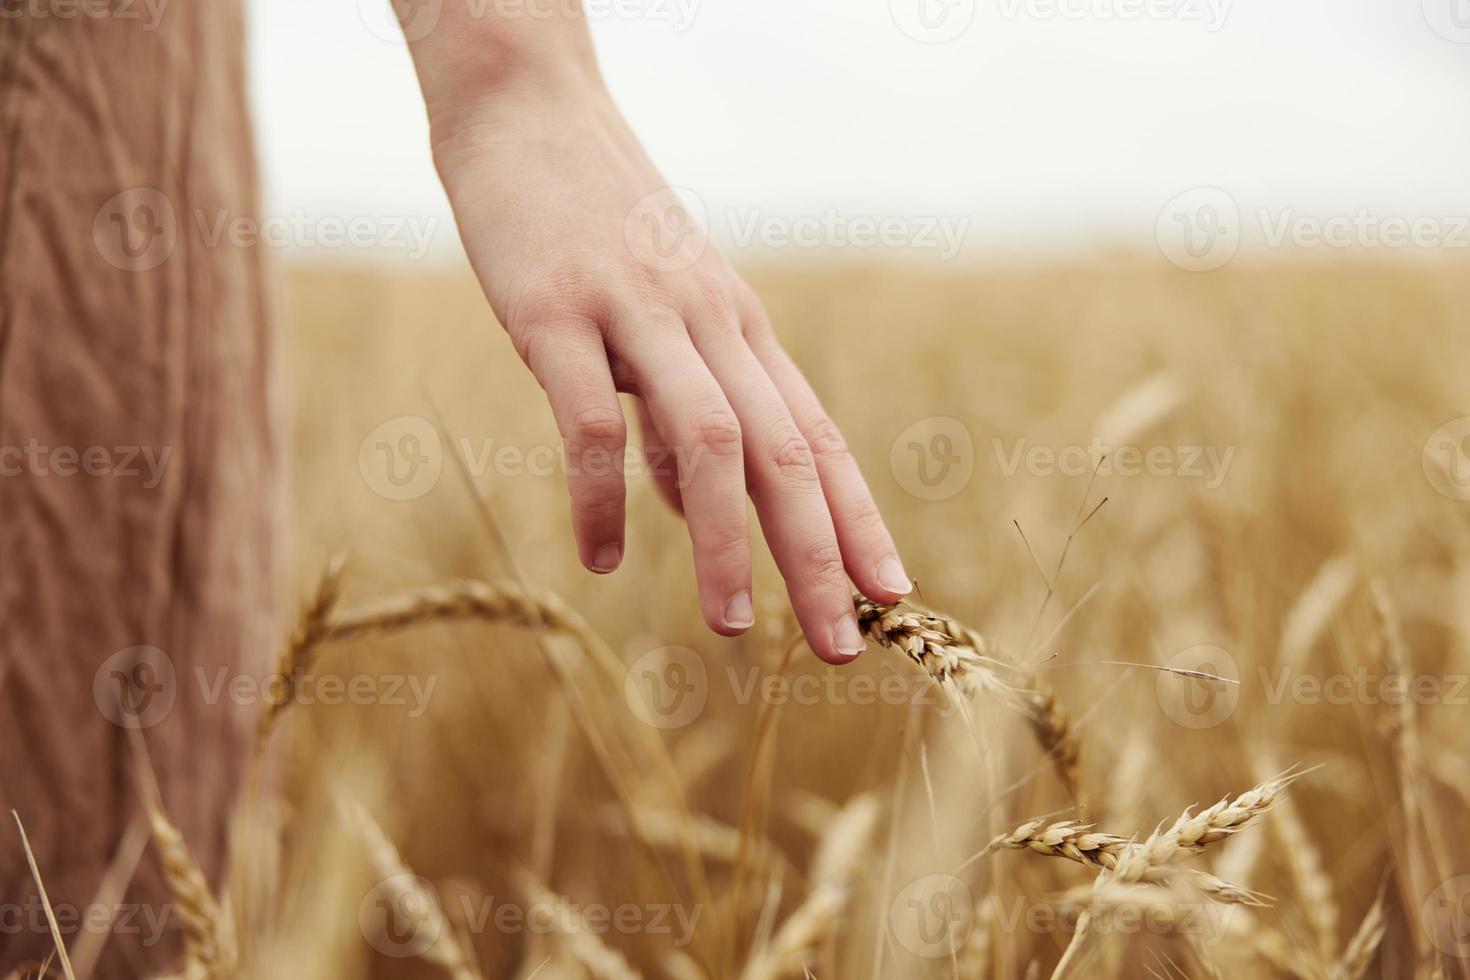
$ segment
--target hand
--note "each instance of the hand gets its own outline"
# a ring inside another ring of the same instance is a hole
[[[845,663],[863,650],[847,576],[869,597],[892,602],[909,591],[910,583],[858,467],[804,377],[777,341],[761,304],[680,206],[601,87],[591,83],[528,89],[433,114],[436,162],[451,199],[463,242],[488,298],[518,352],[547,393],[566,450],[573,528],[582,563],[594,572],[613,572],[623,556],[625,423],[616,392],[639,398],[645,449],[653,463],[666,448],[659,489],[688,519],[704,620],[717,634],[736,635],[754,624],[746,495],[748,490],[808,643],[828,663]]]

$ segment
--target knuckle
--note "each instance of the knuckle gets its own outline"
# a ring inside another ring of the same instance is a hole
[[[622,522],[623,502],[620,498],[604,493],[585,492],[574,497],[573,505],[579,524],[585,527],[599,527]]]
[[[603,277],[594,270],[578,266],[563,268],[545,276],[516,300],[508,310],[506,326],[512,330],[534,329],[544,324],[577,319],[591,319],[595,317],[600,304],[598,298],[603,294]]]
[[[822,414],[809,428],[807,438],[816,457],[820,459],[835,459],[847,456],[849,452],[846,442],[837,426],[830,418]]]
[[[688,280],[693,300],[705,315],[718,321],[733,324],[738,322],[735,305],[728,292],[723,277],[702,269],[696,268],[689,273]]]
[[[690,442],[697,449],[716,455],[733,455],[742,452],[742,434],[740,425],[734,414],[722,409],[704,413],[693,420],[690,431]]]
[[[849,530],[865,536],[876,532],[885,531],[885,525],[879,512],[871,500],[867,499],[861,504],[855,507],[852,512],[844,517],[844,523]]]
[[[578,410],[570,421],[567,438],[574,448],[599,447],[613,450],[625,444],[627,433],[626,422],[620,411],[606,406],[595,406]]]
[[[621,268],[621,277],[627,291],[628,307],[642,310],[651,307],[673,314],[678,308],[678,289],[667,273],[646,266],[633,260]]]
[[[768,313],[763,304],[747,286],[740,302],[742,330],[748,339],[766,339],[774,337],[774,328]]]
[[[775,436],[770,442],[767,457],[776,473],[786,479],[802,482],[815,482],[817,477],[812,450],[807,440],[793,429],[787,429]]]
[[[845,567],[839,547],[834,540],[826,539],[807,544],[803,549],[801,556],[804,574],[820,584],[845,580]]]
[[[718,555],[723,566],[731,570],[740,570],[740,566],[748,564],[749,535],[748,530],[743,523],[733,523],[728,526],[724,526],[713,530],[708,534],[706,543],[711,554]]]

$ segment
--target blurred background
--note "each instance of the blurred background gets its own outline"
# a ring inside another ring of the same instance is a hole
[[[715,217],[710,230],[727,249],[739,239],[726,212],[787,219],[835,211],[840,217],[937,216],[965,226],[965,257],[1070,252],[1119,245],[1152,250],[1157,216],[1176,194],[1205,185],[1225,189],[1246,213],[1262,208],[1324,218],[1369,208],[1382,218],[1449,214],[1466,209],[1467,128],[1450,124],[1470,109],[1470,19],[1454,0],[1307,0],[1287,5],[1251,0],[831,0],[794,5],[771,0],[605,0],[587,7],[604,74],[623,111],[670,183],[697,191]],[[454,231],[429,158],[426,124],[402,34],[375,0],[301,6],[284,0],[251,0],[254,97],[270,211],[435,219],[435,258],[455,262]],[[795,261],[828,250],[853,258],[854,247],[762,248],[758,241],[735,256]],[[926,258],[922,248],[893,250],[898,258]]]
[[[760,551],[756,630],[731,641],[699,625],[686,534],[642,479],[630,485],[628,561],[615,576],[593,578],[575,560],[551,414],[479,295],[433,169],[410,59],[384,3],[251,2],[252,94],[279,269],[293,477],[288,597],[307,605],[334,556],[348,557],[332,619],[408,602],[409,628],[341,638],[320,649],[313,671],[418,681],[420,702],[293,706],[274,731],[285,791],[247,820],[233,891],[246,970],[263,976],[710,977],[1465,977],[1470,948],[1470,855],[1456,826],[1469,800],[1466,671],[1470,669],[1470,383],[1470,9],[1460,0],[610,0],[586,5],[608,85],[657,164],[767,303],[778,330],[843,430],[918,582],[917,600],[956,619],[870,619],[873,646],[853,668],[826,668],[797,648],[780,578]],[[1104,900],[1097,867],[1037,845],[973,856],[1034,818],[1133,840],[1240,793],[1228,827],[1178,858],[1239,887],[1235,901],[1166,883]],[[482,916],[487,901],[517,908],[691,913],[692,930],[510,927]],[[921,640],[985,655],[999,685],[950,701],[910,657]],[[449,601],[468,578],[561,597],[534,615]],[[1385,678],[1429,683],[1425,698],[1384,698]],[[342,820],[344,781],[379,831]],[[860,696],[855,678],[897,681],[896,693]],[[1121,908],[1159,916],[1129,929]]]

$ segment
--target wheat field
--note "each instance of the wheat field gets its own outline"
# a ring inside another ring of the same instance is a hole
[[[367,679],[359,703],[281,703],[263,725],[262,771],[239,810],[234,874],[212,897],[173,844],[193,976],[542,978],[1449,977],[1470,975],[1470,856],[1462,821],[1470,791],[1470,507],[1467,481],[1470,312],[1464,265],[1244,259],[1204,276],[1124,254],[1027,265],[949,268],[886,264],[745,269],[859,460],[918,584],[912,605],[858,605],[870,648],[852,667],[822,666],[798,643],[773,564],[757,557],[757,627],[738,640],[716,638],[700,626],[686,535],[645,479],[630,480],[628,558],[616,575],[594,578],[576,564],[550,413],[466,274],[316,266],[292,268],[284,297],[284,359],[291,368],[292,546],[289,590],[300,621],[281,627],[286,675]]]

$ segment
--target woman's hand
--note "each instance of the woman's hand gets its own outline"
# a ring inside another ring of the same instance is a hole
[[[486,295],[520,355],[545,389],[565,444],[573,528],[583,564],[595,572],[613,571],[623,559],[626,425],[616,392],[638,398],[644,445],[664,496],[688,518],[704,620],[717,633],[734,636],[754,624],[746,493],[754,505],[809,645],[827,663],[845,663],[863,650],[847,576],[868,596],[891,602],[909,591],[910,583],[856,463],[804,377],[778,343],[758,298],[709,243],[644,153],[592,71],[550,71],[467,98],[434,99],[426,77],[437,166],[451,199],[463,241]]]

